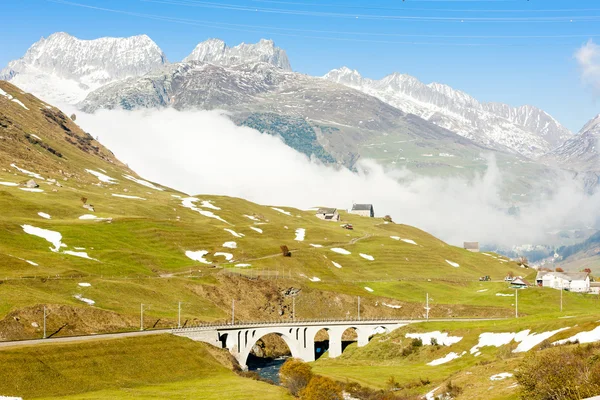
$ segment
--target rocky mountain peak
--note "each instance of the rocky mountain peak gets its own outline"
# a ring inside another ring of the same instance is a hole
[[[275,45],[272,40],[262,39],[257,43],[253,44],[242,43],[234,47],[228,47],[225,42],[219,39],[209,39],[198,44],[191,54],[184,59],[183,62],[198,61],[219,65],[228,66],[261,62],[268,63],[284,70],[291,71],[291,67],[289,60],[285,51]]]

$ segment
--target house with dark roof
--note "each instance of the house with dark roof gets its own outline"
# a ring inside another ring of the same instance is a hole
[[[374,209],[372,204],[353,204],[352,208],[349,212],[352,214],[354,214],[367,217],[374,217]]]
[[[531,286],[529,282],[521,277],[515,277],[511,282],[511,287],[516,288],[526,288],[529,286]]]
[[[573,292],[590,293],[590,280],[588,272],[567,272],[545,271],[539,271],[536,277],[536,282],[538,286],[549,287],[556,289],[568,290]]]
[[[340,216],[336,208],[319,208],[315,214],[317,218],[328,221],[338,221],[340,220]]]

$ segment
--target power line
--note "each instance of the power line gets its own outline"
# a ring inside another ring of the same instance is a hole
[[[375,20],[394,20],[428,22],[533,22],[565,22],[582,21],[587,22],[600,21],[600,16],[568,16],[546,17],[457,17],[423,16],[389,15],[361,14],[338,13],[319,11],[310,11],[293,9],[271,8],[259,8],[233,4],[223,3],[218,3],[194,0],[139,0],[143,2],[171,5],[240,11],[303,16]]]
[[[313,30],[259,26],[187,19],[134,12],[94,6],[63,0],[47,0],[48,2],[77,7],[132,16],[142,18],[180,24],[218,29],[291,37],[322,40],[391,44],[418,45],[435,45],[469,47],[484,47],[488,46],[499,47],[517,47],[530,46],[531,44],[522,43],[516,44],[484,43],[460,43],[446,42],[400,41],[381,40],[324,36],[304,35],[303,32],[314,33],[325,33],[346,35],[390,37],[446,38],[457,39],[516,39],[573,38],[579,38],[600,37],[600,34],[562,35],[433,35],[411,34],[377,33],[341,31]],[[276,32],[277,30],[299,33]],[[275,32],[265,31],[265,27]],[[561,44],[551,43],[553,47]]]

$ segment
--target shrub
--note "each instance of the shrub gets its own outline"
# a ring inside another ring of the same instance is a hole
[[[383,219],[385,222],[389,222],[389,223],[393,222],[392,217],[389,215],[385,215]]]
[[[386,382],[386,387],[389,389],[387,390],[391,390],[399,388],[399,385],[394,376],[390,376]]]
[[[304,400],[343,400],[342,390],[338,384],[329,378],[321,376],[314,376],[310,381],[306,387],[301,393],[301,398]]]
[[[446,385],[445,390],[446,396],[450,397],[451,398],[455,398],[462,393],[462,388],[454,384],[450,381],[448,381]]]
[[[287,387],[291,394],[297,397],[303,389],[307,386],[313,376],[311,366],[304,362],[290,357],[282,366],[279,372],[281,382],[283,386]]]
[[[600,366],[598,346],[586,346],[568,347],[560,346],[529,354],[521,363],[515,376],[521,387],[522,398],[534,400],[552,400],[556,399],[567,400],[585,398],[600,394]]]

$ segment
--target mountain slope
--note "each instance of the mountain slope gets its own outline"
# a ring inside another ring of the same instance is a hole
[[[600,115],[598,115],[584,126],[578,134],[548,154],[547,158],[553,160],[566,167],[572,169],[579,171],[600,171]]]
[[[291,71],[290,63],[285,51],[275,46],[273,41],[262,39],[256,44],[247,44],[243,43],[233,47],[228,47],[225,42],[219,39],[209,39],[209,40],[199,43],[189,56],[183,59],[183,62],[195,61],[199,61],[216,65],[231,66],[242,64],[250,64],[260,62],[268,63],[284,70]]]
[[[79,106],[83,111],[93,112],[97,109],[171,107],[181,110],[208,109],[224,109],[230,111],[233,119],[245,125],[247,120],[268,119],[275,115],[282,119],[304,119],[310,124],[319,144],[339,162],[351,167],[359,156],[368,155],[373,158],[371,144],[383,138],[392,143],[409,143],[419,154],[428,152],[461,154],[472,160],[479,156],[484,147],[413,115],[405,113],[369,95],[343,85],[297,73],[285,71],[266,63],[244,64],[229,67],[197,62],[173,64],[140,78],[131,78],[104,86],[91,93]],[[381,153],[394,160],[400,155],[390,147],[390,154]]]
[[[22,58],[10,62],[7,67],[0,72],[0,79],[7,80],[50,101],[73,103],[83,99],[88,92],[106,83],[133,76],[140,76],[167,63],[166,57],[160,48],[146,35],[135,36],[127,38],[113,38],[107,37],[91,40],[82,40],[60,31],[42,39],[31,46]]]
[[[362,77],[357,71],[344,67],[330,71],[323,78],[352,87],[374,96],[408,113],[412,113],[436,124],[489,147],[502,146],[529,157],[539,156],[556,147],[571,136],[570,132],[544,111],[531,106],[524,106],[516,108],[500,103],[482,103],[465,93],[439,83],[424,84],[412,76],[395,73],[387,76],[380,80],[374,80]]]

